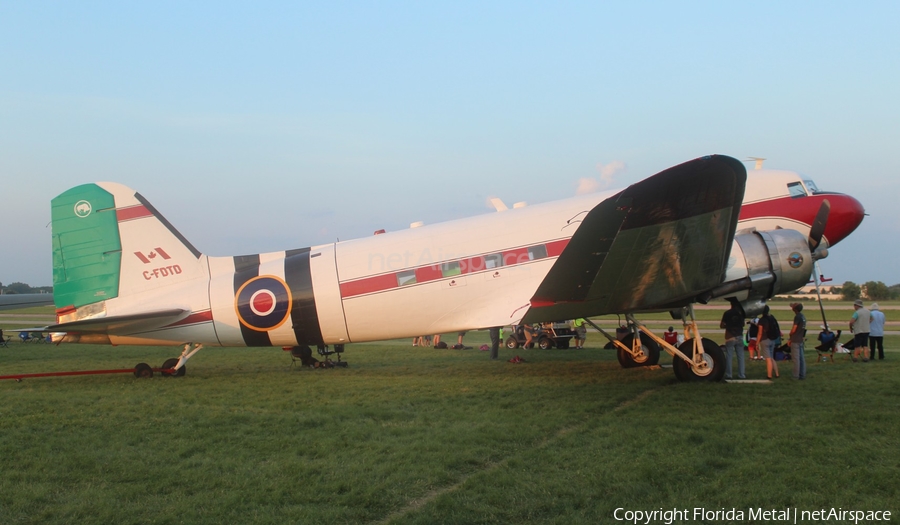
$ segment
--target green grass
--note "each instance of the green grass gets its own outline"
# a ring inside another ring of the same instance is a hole
[[[809,379],[793,382],[787,366],[774,384],[680,384],[669,369],[620,369],[612,352],[600,350],[501,350],[501,361],[489,362],[486,352],[421,349],[402,341],[348,346],[349,369],[291,369],[289,356],[279,349],[205,349],[190,361],[186,377],[137,380],[131,374],[0,381],[0,523],[610,523],[614,509],[771,507],[887,509],[900,512],[896,478],[900,463],[900,352],[891,349],[883,363],[815,363],[815,352],[808,352]],[[174,349],[14,343],[0,351],[0,374],[99,368],[128,368],[143,360],[157,367]],[[487,341],[486,333],[476,331],[465,338],[473,347]],[[750,378],[764,377],[763,365],[753,362],[747,366]],[[505,361],[516,353],[527,360],[518,366]],[[900,349],[900,337],[887,337],[888,348]],[[589,342],[600,345],[599,335],[591,333]]]

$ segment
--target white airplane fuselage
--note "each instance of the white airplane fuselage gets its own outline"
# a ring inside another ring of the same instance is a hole
[[[598,193],[304,249],[230,257],[211,257],[197,251],[135,191],[113,182],[78,186],[54,199],[54,275],[62,279],[55,291],[59,323],[116,320],[101,331],[77,326],[57,338],[71,342],[166,345],[199,342],[214,346],[291,346],[299,344],[343,344],[516,324],[541,306],[531,301],[587,214],[617,192]],[[749,182],[737,230],[788,228],[793,235],[779,231],[735,237],[722,282],[734,285],[723,290],[740,300],[773,293],[775,282],[781,287],[808,280],[811,262],[805,238],[821,199],[819,194],[791,197],[788,186],[802,179],[781,174],[758,185]],[[104,223],[82,231],[109,231],[121,244],[96,250],[101,264],[111,264],[106,275],[87,262],[81,267],[73,253],[56,250],[81,234],[81,220],[96,220]],[[655,241],[674,250],[683,243],[674,229],[651,229]],[[854,208],[846,215],[862,217],[860,203],[845,195],[827,194],[842,207]],[[802,212],[774,217],[768,213],[778,205],[803,203]],[[66,292],[64,279],[95,271],[78,284],[78,290]],[[858,220],[852,227],[834,230],[828,241],[832,246],[859,224]],[[562,304],[546,311],[555,315],[577,311]],[[149,312],[167,322],[154,324],[154,319],[134,320]],[[766,257],[762,268],[754,268],[760,261],[757,251]],[[754,283],[736,292],[743,281]],[[772,274],[763,280],[760,271]]]
[[[123,235],[123,259],[120,286],[128,300],[105,300],[105,315],[109,317],[170,307],[177,289],[178,304],[194,313],[174,326],[142,336],[108,336],[112,344],[178,344],[191,340],[226,346],[264,345],[285,346],[298,344],[290,312],[269,311],[286,301],[282,291],[291,291],[291,301],[297,301],[296,292],[309,294],[309,312],[314,311],[323,345],[387,339],[410,335],[408,326],[418,326],[416,334],[440,333],[480,327],[509,325],[518,322],[529,308],[529,300],[579,224],[571,221],[611,195],[611,191],[362,238],[316,246],[296,252],[284,251],[260,254],[249,258],[201,256],[195,262],[188,252],[180,253],[176,246],[157,246],[156,242],[141,242],[154,234]],[[243,271],[254,275],[248,279],[268,279],[258,290],[235,289],[235,275]],[[157,264],[143,262],[135,253],[148,253],[158,247],[170,257]],[[246,291],[249,311],[240,311],[235,298]],[[119,226],[138,228],[139,219]],[[154,229],[153,216],[142,218]],[[115,185],[101,183],[105,188],[115,191]]]

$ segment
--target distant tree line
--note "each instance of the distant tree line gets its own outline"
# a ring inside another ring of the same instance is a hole
[[[5,286],[0,281],[0,293],[5,294],[27,294],[48,293],[52,293],[54,287],[50,286],[33,287],[25,283],[15,282]]]
[[[888,300],[900,298],[900,284],[889,286],[880,281],[869,281],[861,285],[855,283],[851,281],[847,281],[834,293],[841,293],[843,300],[854,300],[862,298],[864,296],[870,300],[876,301],[881,300]]]

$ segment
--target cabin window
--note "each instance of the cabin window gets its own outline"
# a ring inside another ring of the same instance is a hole
[[[798,182],[794,182],[787,185],[791,198],[804,197],[808,195],[802,183]]]
[[[493,254],[485,256],[485,269],[490,269],[499,267],[503,265],[502,254]]]
[[[444,263],[441,265],[442,275],[444,277],[456,276],[461,274],[460,262],[455,261],[454,262]]]
[[[537,246],[533,246],[528,248],[529,260],[534,260],[548,257],[547,250],[545,245],[539,245]]]
[[[403,286],[417,283],[416,282],[416,276],[414,270],[409,270],[407,271],[399,272],[397,275],[398,285]]]
[[[807,189],[810,194],[816,194],[820,192],[813,180],[805,180],[803,181]]]

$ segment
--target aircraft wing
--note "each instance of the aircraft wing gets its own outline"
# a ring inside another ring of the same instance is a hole
[[[733,241],[746,181],[746,170],[738,160],[724,156],[708,156],[679,165],[633,185],[596,206],[587,215],[531,299],[532,307],[524,318],[526,322],[553,320],[611,313],[666,309],[688,305],[697,296],[721,283]]]

